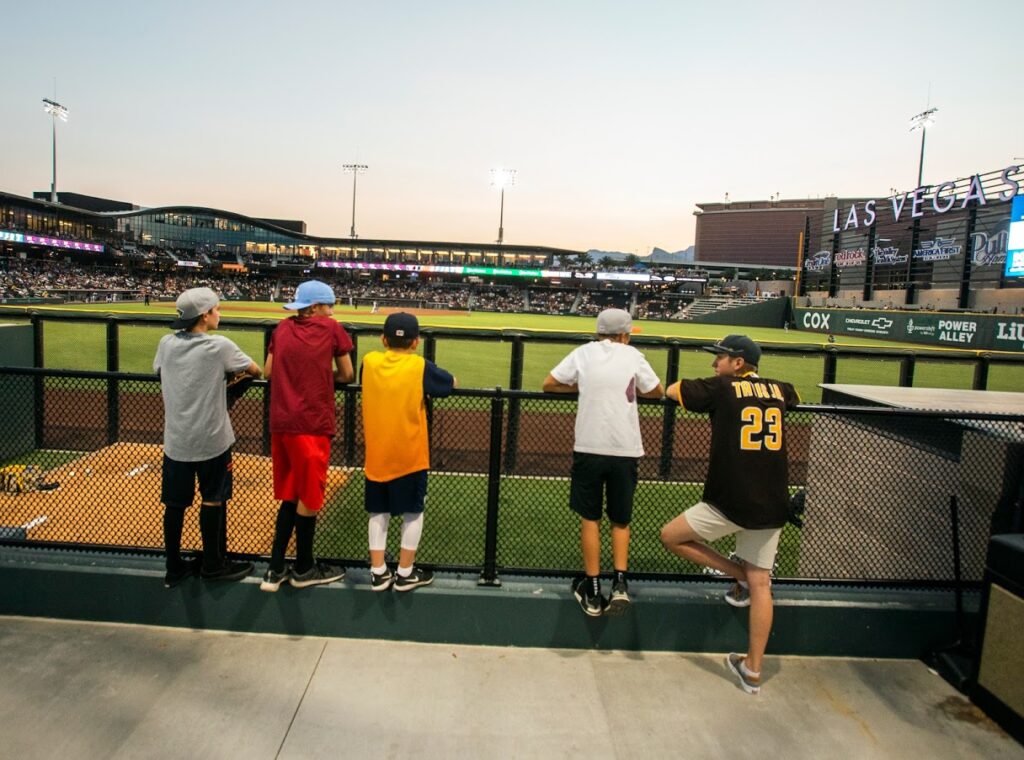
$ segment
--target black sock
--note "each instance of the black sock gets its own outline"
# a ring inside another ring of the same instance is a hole
[[[220,538],[223,507],[217,506],[202,505],[200,509],[200,530],[203,546],[203,569],[210,571],[215,570],[221,567],[224,561],[224,557],[220,552]]]
[[[619,570],[615,569],[615,575],[614,582],[626,582],[626,570]]]
[[[290,501],[282,501],[276,518],[275,533],[269,566],[276,574],[284,571],[287,547],[296,523],[296,502]]]
[[[297,573],[304,573],[313,567],[314,562],[313,555],[313,546],[316,523],[316,515],[308,516],[296,515],[295,522],[296,548],[296,559],[295,568]]]
[[[163,522],[164,538],[166,558],[166,567],[168,571],[179,571],[183,565],[180,550],[185,510],[174,507],[165,507]]]
[[[587,583],[585,587],[588,595],[591,596],[598,596],[600,593],[600,581],[598,575],[587,575]]]

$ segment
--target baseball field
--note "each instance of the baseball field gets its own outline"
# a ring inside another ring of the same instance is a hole
[[[502,313],[414,310],[425,327],[474,330],[497,329],[566,334],[566,343],[527,342],[524,357],[523,389],[536,391],[549,370],[580,340],[593,333],[594,317]],[[727,326],[638,320],[634,328],[637,335],[714,341],[729,332],[742,331],[761,343],[766,350],[760,373],[792,382],[806,402],[819,402],[824,359],[814,355],[800,356],[771,354],[772,346],[828,347],[823,334],[767,328],[731,328]],[[510,342],[469,337],[465,340],[448,339],[438,340],[436,363],[454,372],[461,388],[509,387]],[[51,368],[102,370],[106,368],[105,334],[103,324],[48,321],[45,328],[45,365]],[[914,386],[960,389],[970,389],[974,371],[972,363],[952,360],[950,351],[887,341],[837,336],[835,345],[844,347],[909,349],[919,354],[914,375]],[[233,327],[221,331],[262,364],[263,325],[289,315],[280,305],[263,302],[226,302],[221,305],[224,319],[251,321],[253,328]],[[166,329],[159,326],[125,326],[120,333],[120,369],[131,372],[150,372],[156,345]],[[899,379],[899,355],[885,358],[839,358],[837,383],[896,385]],[[174,305],[169,302],[146,306],[136,303],[60,306],[40,310],[44,314],[51,312],[76,312],[86,314],[173,315]],[[1009,391],[1024,388],[1024,365],[994,365],[990,369],[988,389]],[[380,326],[392,308],[373,315],[368,307],[353,308],[338,304],[334,316],[343,323],[371,329]],[[710,375],[710,356],[698,349],[682,352],[680,372],[684,378]],[[647,346],[642,348],[657,373],[664,377],[669,351]],[[26,318],[22,307],[0,307],[0,316],[15,321]],[[360,353],[379,347],[376,337],[364,336],[359,347]]]

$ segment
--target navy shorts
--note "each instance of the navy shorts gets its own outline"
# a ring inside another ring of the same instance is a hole
[[[173,460],[163,455],[161,500],[167,507],[186,508],[194,503],[197,478],[202,500],[206,502],[225,502],[231,498],[233,486],[233,471],[232,452],[230,448],[222,454],[209,460],[190,462]]]
[[[365,483],[364,504],[366,511],[372,514],[387,513],[396,516],[406,513],[421,513],[424,509],[427,486],[427,470],[422,470],[388,481],[379,482],[366,479]]]
[[[570,507],[584,519],[595,521],[601,519],[603,498],[607,495],[607,516],[613,523],[627,526],[631,520],[633,501],[638,475],[638,458],[623,457],[574,452],[571,474],[570,495]]]

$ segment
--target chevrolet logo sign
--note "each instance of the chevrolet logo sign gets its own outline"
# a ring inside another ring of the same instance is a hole
[[[879,329],[886,330],[893,325],[893,320],[883,317],[879,317],[872,321],[871,324],[874,327]]]

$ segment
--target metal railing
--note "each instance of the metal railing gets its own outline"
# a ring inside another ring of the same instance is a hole
[[[790,489],[805,502],[802,528],[790,523],[783,532],[775,575],[780,579],[863,584],[947,585],[954,579],[953,543],[959,544],[965,580],[980,581],[986,544],[993,527],[1012,519],[1024,469],[1024,415],[928,412],[861,407],[802,406],[786,415]],[[52,546],[159,552],[162,541],[159,495],[163,409],[158,379],[144,374],[0,368],[0,404],[7,422],[0,430],[0,464],[22,474],[21,492],[0,493],[0,541]],[[579,520],[567,505],[576,405],[575,397],[497,389],[464,391],[430,402],[431,462],[425,529],[419,560],[443,569],[473,573],[489,584],[510,573],[570,575],[579,568]],[[646,454],[641,460],[632,527],[631,571],[638,576],[679,580],[701,572],[667,552],[660,544],[659,527],[700,499],[707,468],[711,429],[707,417],[687,412],[671,402],[641,400],[640,419]],[[254,558],[268,554],[276,511],[269,456],[268,385],[256,383],[231,411],[235,434],[235,493],[229,507],[229,548]],[[358,385],[337,390],[338,434],[332,448],[327,504],[318,523],[317,554],[350,566],[366,562],[366,514],[363,509],[363,434]],[[199,548],[198,527],[189,519],[183,547]],[[605,536],[603,567],[610,567],[610,547]],[[724,552],[732,550],[731,538],[715,543]],[[397,556],[397,530],[388,549]]]

